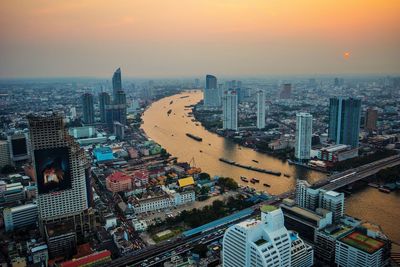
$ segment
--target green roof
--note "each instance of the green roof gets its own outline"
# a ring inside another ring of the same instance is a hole
[[[384,246],[383,242],[373,238],[369,237],[366,235],[360,232],[356,231],[340,239],[342,242],[358,249],[366,252],[371,254],[375,252]]]
[[[265,213],[271,212],[279,208],[275,207],[277,206],[268,205],[264,205],[262,206],[261,206],[260,210]]]

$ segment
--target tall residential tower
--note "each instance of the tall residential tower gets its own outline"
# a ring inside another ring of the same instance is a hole
[[[233,130],[237,131],[238,129],[238,97],[236,93],[236,91],[225,91],[223,96],[222,98],[223,114],[222,112],[223,118],[223,129],[226,130]]]
[[[295,154],[295,158],[300,161],[309,160],[311,157],[311,152],[312,130],[312,115],[308,113],[298,113],[296,116],[296,135]]]
[[[257,93],[257,127],[258,129],[262,129],[265,128],[265,93],[263,90],[259,90]]]

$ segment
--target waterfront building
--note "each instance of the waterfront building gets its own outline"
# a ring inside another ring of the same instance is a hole
[[[95,122],[94,111],[94,104],[93,95],[89,93],[86,93],[82,95],[82,100],[83,118],[83,122],[86,124],[92,124]]]
[[[102,92],[99,94],[99,98],[100,114],[100,120],[102,123],[106,123],[106,106],[111,104],[111,100],[110,95],[106,92]]]
[[[259,90],[257,93],[257,127],[258,129],[262,129],[265,128],[265,93],[263,90]]]
[[[5,208],[3,211],[3,215],[5,227],[5,231],[10,231],[27,226],[36,224],[38,219],[38,209],[36,204],[30,203],[32,204],[27,204],[10,208]]]
[[[323,161],[331,164],[332,165],[338,162],[357,157],[358,155],[358,148],[353,148],[349,145],[337,144],[338,145],[333,145],[325,147],[322,148],[318,150],[317,155],[318,159],[323,160]]]
[[[71,226],[79,237],[87,236],[94,226],[94,213],[90,206],[91,187],[89,186],[90,180],[89,164],[85,153],[69,134],[65,126],[62,115],[55,113],[47,113],[42,115],[29,115],[28,119],[31,142],[31,153],[34,159],[34,166],[37,185],[37,201],[39,216],[39,225],[42,233],[46,232],[47,226],[50,222],[56,229],[58,224],[62,224],[66,221],[72,221]],[[64,233],[57,231],[51,235],[56,239],[57,234],[63,235]],[[46,239],[49,241],[49,234]],[[53,169],[54,174],[50,173]]]
[[[370,107],[369,107],[366,112],[365,119],[365,129],[370,132],[375,131],[377,128],[378,110],[374,108]]]
[[[339,266],[347,267],[358,266],[379,267],[383,266],[387,266],[387,261],[385,260],[384,253],[385,243],[380,240],[371,237],[359,231],[354,231],[342,237],[336,241],[335,259],[335,263]]]
[[[327,226],[332,224],[332,212],[325,209],[317,208],[316,211],[313,211],[297,206],[294,201],[289,199],[285,199],[280,206],[282,210],[284,215],[285,227],[290,230],[294,230],[299,233],[302,238],[309,242],[314,243],[316,239],[316,235],[317,231]]]
[[[113,100],[116,105],[117,93],[122,90],[122,85],[121,70],[119,67],[114,73],[112,77],[112,81],[113,95]]]
[[[296,185],[296,204],[300,207],[308,209],[314,211],[319,208],[328,210],[332,212],[332,216],[333,222],[338,222],[344,214],[345,205],[344,200],[344,193],[340,193],[333,191],[328,191],[321,189],[315,189],[311,188],[307,181],[303,180],[297,180]]]
[[[283,83],[282,88],[280,94],[280,98],[283,99],[287,99],[291,98],[292,86],[292,84],[288,83],[284,84]]]
[[[241,222],[230,227],[226,231],[223,238],[222,267],[251,266],[313,266],[313,255],[312,248],[303,242],[296,233],[287,230],[284,224],[284,217],[281,209],[273,206],[261,206],[261,220],[251,219]]]
[[[206,75],[206,85],[204,89],[204,106],[208,108],[213,107],[219,107],[221,104],[220,98],[217,86],[217,79],[215,76],[211,75]]]
[[[312,130],[312,115],[308,113],[297,113],[296,116],[296,134],[295,141],[296,139],[295,152],[295,158],[300,161],[308,161],[311,157],[311,152]]]
[[[223,113],[222,112],[223,120],[223,129],[226,130],[233,130],[237,131],[238,129],[238,98],[236,92],[237,91],[225,91],[224,95],[222,99]]]
[[[329,139],[333,141],[337,144],[341,144],[350,145],[354,148],[357,148],[359,143],[360,115],[361,117],[361,100],[352,98],[330,98],[329,117]]]

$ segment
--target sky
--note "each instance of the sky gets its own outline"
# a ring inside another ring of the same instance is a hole
[[[117,67],[121,67],[124,77],[201,77],[207,73],[229,76],[307,75],[400,74],[400,0],[112,0],[1,0],[0,5],[0,78],[43,77],[110,77]],[[350,55],[343,57],[346,52]]]

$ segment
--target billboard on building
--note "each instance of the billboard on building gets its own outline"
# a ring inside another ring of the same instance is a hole
[[[38,191],[39,194],[43,194],[55,192],[68,189],[72,187],[68,147],[62,147],[60,148],[40,149],[34,151],[36,172]]]
[[[11,139],[11,143],[13,156],[27,155],[28,151],[27,149],[27,145],[26,138],[24,137],[20,138]]]

